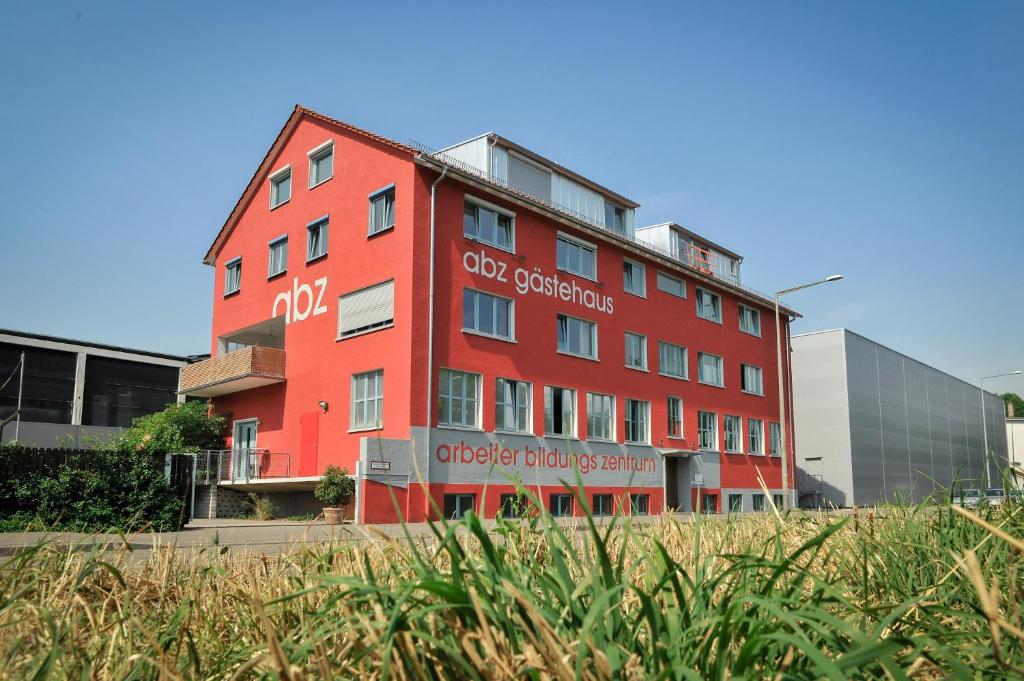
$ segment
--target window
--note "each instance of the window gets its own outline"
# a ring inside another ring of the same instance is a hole
[[[756,512],[760,512],[765,510],[765,499],[764,494],[760,493],[754,493],[752,496],[752,510]]]
[[[323,218],[307,225],[307,263],[327,255],[328,235],[328,218]]]
[[[683,438],[683,424],[682,401],[680,397],[667,397],[667,433],[668,437],[679,438]]]
[[[681,298],[685,298],[685,282],[682,280],[659,271],[657,274],[657,288],[664,292]]]
[[[698,353],[699,382],[724,388],[723,361],[721,357],[705,353]]]
[[[684,347],[662,341],[659,341],[659,373],[665,375],[684,379],[688,378],[687,355],[687,351]]]
[[[240,291],[241,265],[242,267],[241,257],[236,258],[227,262],[225,266],[225,282],[224,295],[226,296]]]
[[[762,420],[758,419],[752,419],[748,418],[748,453],[764,455],[764,424]]]
[[[625,403],[625,438],[626,442],[643,443],[649,442],[649,422],[650,402],[626,398]]]
[[[526,433],[531,432],[532,426],[530,416],[530,383],[502,378],[497,378],[496,383],[495,429],[499,431]]]
[[[648,515],[649,511],[649,494],[630,494],[631,515]]]
[[[559,352],[595,359],[597,358],[597,328],[596,323],[560,314],[557,318],[558,331],[557,348]]]
[[[647,370],[647,356],[646,337],[642,335],[627,332],[625,335],[625,364],[627,367],[644,370]]]
[[[290,167],[286,167],[270,178],[270,208],[273,209],[280,205],[289,201],[291,197],[291,172]]]
[[[769,422],[769,431],[770,455],[775,456],[781,456],[782,445],[781,444],[781,433],[780,424],[776,422]]]
[[[645,269],[643,265],[627,260],[623,260],[624,286],[624,291],[638,296],[645,297],[646,292]]]
[[[621,234],[625,234],[627,230],[626,225],[626,209],[611,203],[605,200],[605,225],[608,229]]]
[[[353,430],[378,429],[382,427],[384,393],[383,392],[383,369],[355,375],[352,378],[352,403],[350,427]]]
[[[480,376],[476,374],[446,369],[441,369],[439,379],[439,411],[438,420],[441,425],[468,428],[479,428],[479,400]]]
[[[492,209],[467,200],[464,205],[464,236],[507,250],[513,250],[513,230],[514,218],[509,214]]]
[[[545,423],[545,434],[566,437],[576,437],[576,397],[575,390],[557,387],[545,386],[544,391]]]
[[[368,233],[372,235],[394,227],[395,223],[395,187],[392,185],[369,195],[369,222]]]
[[[728,508],[729,512],[741,512],[743,504],[743,494],[728,494]]]
[[[596,248],[559,235],[556,240],[556,268],[591,279],[596,279]]]
[[[392,326],[394,321],[394,281],[386,281],[340,296],[338,306],[338,340],[375,330]]]
[[[514,335],[513,324],[513,304],[511,300],[465,287],[463,294],[463,330],[512,341]]]
[[[592,498],[593,506],[593,516],[608,516],[613,514],[613,499],[611,494],[594,494]]]
[[[309,188],[312,188],[333,177],[333,142],[328,142],[309,152]]]
[[[745,392],[763,396],[762,369],[751,365],[741,364],[741,389]]]
[[[474,510],[475,504],[475,494],[444,494],[444,513],[446,518],[451,519],[458,519],[463,517],[469,512]]]
[[[722,319],[721,314],[721,301],[720,296],[704,289],[698,287],[696,296],[697,312],[698,317],[716,322],[721,323]]]
[[[573,512],[573,497],[569,494],[552,494],[550,497],[550,511],[552,516],[557,517],[565,517],[572,516]]]
[[[783,494],[773,494],[773,502],[777,509],[782,510],[783,508]]]
[[[614,396],[592,393],[587,393],[587,415],[588,425],[587,434],[588,438],[606,440],[615,440],[614,419]]]
[[[288,241],[287,236],[283,236],[269,243],[268,263],[268,278],[272,278],[285,272],[287,267],[287,263]]]
[[[743,305],[739,305],[739,327],[741,331],[759,337],[761,336],[760,319],[760,314],[758,310]]]
[[[718,451],[717,419],[717,415],[713,412],[698,411],[698,421],[699,449],[706,451]]]
[[[525,516],[528,508],[528,501],[527,497],[521,494],[507,494],[500,494],[499,509],[499,515],[503,518],[520,518]]]
[[[737,453],[742,452],[742,417],[727,415],[724,418],[724,447],[726,452]]]

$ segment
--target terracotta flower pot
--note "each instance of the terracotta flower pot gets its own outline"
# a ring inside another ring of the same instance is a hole
[[[323,510],[325,522],[330,525],[339,525],[343,523],[347,515],[348,506],[340,506],[338,507],[324,507]]]

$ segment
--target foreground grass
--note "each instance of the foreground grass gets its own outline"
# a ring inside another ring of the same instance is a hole
[[[485,529],[477,518],[436,526],[436,537],[302,547],[275,557],[156,551],[141,561],[124,549],[83,555],[43,544],[0,565],[0,674],[6,678],[512,678],[1021,678],[1024,658],[1020,537],[1024,537],[1024,509],[1008,506],[972,520],[950,509],[893,508],[841,520],[813,514],[759,515],[681,523],[670,517],[634,528],[620,519],[611,527],[570,530],[546,517]]]

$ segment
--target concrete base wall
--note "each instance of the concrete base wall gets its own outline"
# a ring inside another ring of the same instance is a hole
[[[237,518],[251,513],[251,504],[248,493],[228,489],[222,486],[208,485],[196,486],[195,506],[194,517],[198,519],[223,518]],[[294,515],[318,514],[322,512],[323,504],[314,498],[311,491],[302,492],[293,491],[289,492],[265,493],[260,495],[268,498],[274,507],[274,516],[278,518]]]

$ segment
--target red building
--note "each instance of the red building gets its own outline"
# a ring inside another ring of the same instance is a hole
[[[657,513],[668,507],[691,510],[699,495],[708,510],[767,508],[757,478],[759,473],[773,493],[781,492],[775,332],[772,301],[740,284],[741,257],[671,222],[640,229],[633,224],[636,203],[493,133],[436,152],[401,144],[297,106],[207,252],[204,262],[216,268],[211,360],[182,370],[181,392],[211,398],[213,410],[233,423],[230,463],[224,462],[221,489],[259,489],[308,496],[317,476],[330,464],[346,466],[357,478],[356,516],[364,523],[431,516],[428,493],[446,514],[459,514],[471,506],[489,517],[509,507],[516,479],[532,488],[555,513],[579,513],[562,485],[578,466],[595,512]]]

